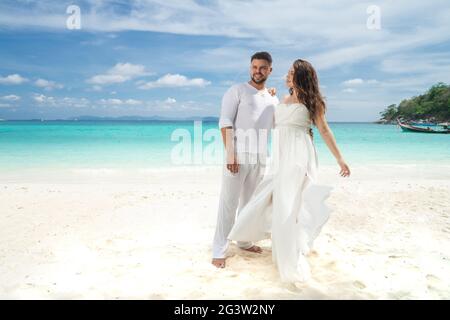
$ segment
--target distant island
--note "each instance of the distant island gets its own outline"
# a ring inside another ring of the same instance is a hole
[[[83,116],[78,116],[60,119],[43,119],[37,118],[17,120],[11,119],[10,120],[0,119],[0,121],[54,121],[195,121],[214,122],[218,122],[219,118],[217,117],[208,117],[196,116],[184,118],[177,118],[157,116],[151,116],[147,117],[141,116],[121,116],[117,117],[97,116],[81,115]]]
[[[398,106],[394,104],[387,106],[384,111],[380,112],[381,118],[375,123],[391,124],[395,124],[397,118],[401,118],[407,121],[422,121],[435,123],[440,122],[450,122],[450,85],[441,82],[434,85],[424,94],[401,101]]]
[[[192,121],[196,120],[207,121],[218,121],[218,117],[200,117],[202,116],[194,117],[180,118],[176,118],[157,116],[143,117],[145,116],[126,116],[114,117],[92,116],[79,116],[77,117],[71,117],[63,120],[82,121],[103,121],[107,120],[116,121]]]

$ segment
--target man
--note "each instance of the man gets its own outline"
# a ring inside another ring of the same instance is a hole
[[[268,52],[257,52],[251,58],[250,74],[251,80],[244,83],[233,85],[225,94],[223,98],[219,123],[225,148],[226,164],[223,169],[223,174],[216,229],[213,244],[213,255],[212,264],[219,268],[224,268],[228,243],[227,237],[234,223],[238,206],[240,211],[249,201],[258,183],[263,178],[263,167],[267,154],[267,146],[269,133],[273,125],[274,108],[279,102],[276,96],[272,96],[266,88],[265,83],[272,71],[272,58]],[[250,242],[238,242],[238,247],[251,252],[262,253],[262,249]]]

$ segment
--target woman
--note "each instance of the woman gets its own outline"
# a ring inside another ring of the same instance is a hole
[[[272,140],[272,161],[269,172],[257,187],[249,203],[242,209],[228,237],[230,240],[245,241],[257,241],[272,237],[272,258],[278,269],[282,281],[294,283],[307,280],[311,274],[305,256],[311,251],[314,240],[329,217],[330,209],[324,204],[331,191],[332,187],[316,184],[318,164],[317,153],[310,132],[312,124],[316,125],[327,146],[337,160],[341,176],[346,177],[350,175],[350,171],[337,146],[332,132],[325,119],[326,105],[320,93],[317,75],[310,63],[299,58],[293,63],[286,78],[286,84],[290,92],[276,108],[274,117],[275,123]]]

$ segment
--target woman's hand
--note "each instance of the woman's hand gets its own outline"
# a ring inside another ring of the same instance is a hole
[[[276,94],[276,88],[272,87],[268,89],[268,92],[272,95],[270,96],[275,96]]]
[[[344,159],[338,159],[338,163],[341,169],[340,174],[343,178],[344,177],[350,176],[350,170],[347,164],[345,163]]]

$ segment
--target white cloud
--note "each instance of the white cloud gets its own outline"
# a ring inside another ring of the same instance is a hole
[[[192,100],[186,101],[177,101],[175,98],[169,97],[164,100],[153,100],[145,101],[142,106],[144,108],[141,110],[150,110],[154,112],[161,112],[160,114],[162,115],[166,112],[177,113],[175,112],[193,111],[203,111],[203,112],[207,111],[211,112],[211,110],[217,105],[213,105],[207,102],[202,101],[201,103]],[[175,116],[180,117],[192,115],[193,114],[174,114]]]
[[[245,81],[248,76],[248,59],[255,50],[268,49],[274,57],[274,71],[270,79],[270,86],[279,75],[281,88],[284,75],[293,60],[300,57],[310,61],[327,85],[327,96],[337,95],[329,100],[331,107],[353,103],[355,109],[363,104],[374,114],[386,104],[399,102],[403,98],[422,92],[438,80],[450,83],[450,62],[448,56],[448,44],[450,40],[450,8],[447,0],[420,0],[402,1],[380,0],[375,3],[381,7],[381,31],[371,31],[366,28],[367,8],[370,3],[346,0],[334,1],[318,1],[278,0],[271,1],[249,0],[244,2],[236,0],[197,1],[187,0],[163,1],[159,0],[133,1],[101,1],[87,0],[85,4],[87,8],[83,13],[83,29],[100,31],[121,30],[139,30],[198,35],[224,35],[218,48],[210,43],[193,48],[192,54],[186,55],[172,50],[164,60],[172,58],[171,70],[178,70],[182,73],[203,71],[223,75],[225,79],[235,82]],[[48,0],[37,1],[27,0],[32,6],[21,6],[25,1],[18,3],[0,1],[0,25],[15,28],[34,26],[63,31],[66,17],[61,13],[56,2]],[[125,73],[98,72],[97,83],[90,83],[100,89],[105,84],[120,83],[129,77]],[[216,99],[223,94],[223,89],[216,86],[207,90],[208,97]],[[148,80],[135,81],[143,88],[169,85]],[[361,79],[363,83],[343,84],[345,79]],[[115,4],[123,6],[127,10],[115,10]],[[178,110],[181,104],[176,102],[171,110]],[[164,95],[158,103],[164,104]],[[440,53],[440,57],[431,57],[436,53]],[[161,76],[169,71],[163,70]],[[342,97],[347,98],[344,104]]]
[[[114,67],[109,70],[110,75],[111,74],[119,74],[124,76],[135,77],[149,74],[149,73],[145,71],[145,67],[142,65],[134,65],[130,63],[117,63]]]
[[[7,108],[14,107],[12,105],[3,103],[0,103],[0,108]]]
[[[100,85],[105,85],[117,83],[122,83],[135,78],[153,74],[145,70],[145,66],[141,65],[136,65],[129,63],[118,63],[104,74],[96,75],[87,80],[88,83],[93,84],[97,86],[98,89]]]
[[[64,107],[83,108],[90,107],[91,105],[91,103],[89,99],[85,98],[77,98],[69,97],[65,97],[61,99],[58,102],[59,105]]]
[[[12,85],[16,85],[21,84],[28,81],[28,79],[23,77],[18,74],[12,74],[5,77],[0,77],[0,84]]]
[[[217,35],[229,38],[243,38],[246,45],[232,44],[233,48],[245,47],[241,51],[267,47],[286,51],[283,58],[292,61],[296,52],[307,58],[319,69],[331,68],[345,64],[351,64],[368,58],[421,47],[431,44],[441,43],[450,39],[450,9],[446,0],[432,0],[428,1],[412,0],[406,4],[401,1],[380,0],[376,3],[381,9],[381,30],[368,30],[366,26],[368,15],[366,10],[370,3],[351,0],[331,1],[310,1],[286,0],[270,1],[250,0],[243,2],[239,0],[218,0],[209,2],[190,0],[167,1],[155,0],[120,2],[86,0],[87,9],[83,11],[83,29],[106,32],[128,30],[148,31],[195,35]],[[42,27],[64,30],[66,16],[60,14],[59,5],[52,1],[39,1],[28,7],[24,5],[0,4],[0,25],[11,27]],[[119,83],[124,78],[108,76],[90,80],[109,83]],[[237,60],[226,60],[226,62],[238,66]],[[242,53],[233,53],[233,57],[243,57]],[[229,50],[226,42],[220,50]],[[302,27],[293,27],[300,21]],[[254,14],[257,7],[259,14]]]
[[[197,106],[182,104],[181,104],[179,108],[182,110],[195,110],[199,111],[201,110],[205,110],[204,108]]]
[[[16,95],[8,95],[1,97],[2,100],[13,101],[17,101],[21,99],[21,97]]]
[[[129,78],[131,77],[121,75],[111,74],[105,74],[101,75],[98,75],[94,76],[87,81],[89,83],[100,85],[105,85],[115,83],[121,83],[131,79]]]
[[[45,102],[46,96],[42,94],[38,94],[33,97],[33,98],[36,102],[41,103]]]
[[[44,88],[44,89],[49,91],[55,89],[62,89],[64,86],[53,81],[51,81],[40,78],[41,79],[36,80],[34,84],[38,87]]]
[[[143,102],[139,100],[132,99],[128,99],[124,101],[124,104],[129,105],[141,105]]]
[[[142,105],[143,103],[142,101],[133,99],[129,99],[123,100],[115,98],[111,98],[107,99],[100,99],[99,102],[100,104],[105,105]]]
[[[56,104],[56,100],[54,97],[43,95],[45,94],[34,94],[33,96],[33,100],[37,102],[40,105],[51,106],[55,106]]]
[[[38,106],[43,107],[66,107],[70,108],[74,107],[77,108],[90,107],[91,103],[88,99],[84,98],[68,97],[58,98],[60,97],[47,96],[43,94],[33,94],[33,100],[38,103]]]
[[[444,69],[448,69],[450,65],[450,57],[448,53],[444,52],[440,53],[416,54],[401,54],[384,58],[381,63],[381,71],[392,74],[429,74],[438,72]]]
[[[375,84],[379,83],[378,81],[374,79],[364,80],[360,78],[354,78],[356,79],[352,79],[344,81],[342,84],[346,86],[356,86],[364,84]]]
[[[343,90],[342,91],[342,92],[347,93],[354,93],[357,91],[355,89],[351,88],[347,88]]]
[[[101,104],[106,105],[119,105],[123,104],[123,101],[119,99],[102,99],[98,102]]]
[[[214,35],[226,35],[243,36],[248,34],[243,32],[227,19],[221,24],[216,23],[224,15],[215,4],[212,8],[207,5],[200,5],[194,0],[170,1],[151,0],[147,1],[132,1],[121,3],[121,10],[117,10],[113,1],[86,1],[90,9],[82,11],[82,30],[104,31],[102,32],[130,30],[164,32],[183,34]],[[0,25],[6,25],[10,27],[37,27],[63,29],[67,16],[60,13],[61,9],[56,3],[39,0],[45,4],[31,6],[33,11],[28,10],[24,7],[17,6],[0,5]],[[127,14],[122,14],[125,6],[130,6]]]
[[[417,48],[425,47],[431,45],[445,42],[450,39],[450,25],[443,25],[432,28],[428,27],[417,27],[409,34],[383,32],[378,39],[374,39],[370,41],[370,36],[366,39],[354,39],[349,43],[338,46],[333,46],[328,49],[310,56],[310,60],[319,70],[323,70],[348,64],[352,64],[363,61],[370,58],[377,58],[393,54],[399,52],[403,52]]]
[[[150,89],[160,87],[203,87],[208,85],[212,82],[210,82],[201,78],[197,78],[189,79],[183,75],[177,74],[167,74],[160,78],[155,81],[151,81],[141,85],[137,88],[144,89]]]
[[[438,82],[450,83],[450,58],[448,54],[444,52],[440,53],[428,53],[424,54],[410,53],[406,53],[385,58],[381,63],[381,70],[389,75],[389,78],[383,81],[381,85],[385,91],[389,90],[401,95],[408,97],[408,96],[420,94]],[[396,99],[398,102],[401,96]]]
[[[38,103],[39,106],[52,106],[72,108],[85,108],[89,107],[94,108],[97,106],[142,106],[146,104],[143,101],[134,99],[116,99],[118,98],[101,99],[95,102],[91,101],[87,98],[67,97],[61,98],[49,96],[42,94],[33,94],[33,100]]]
[[[356,85],[364,83],[364,81],[362,79],[358,78],[354,79],[352,79],[344,81],[343,84],[346,85]]]

